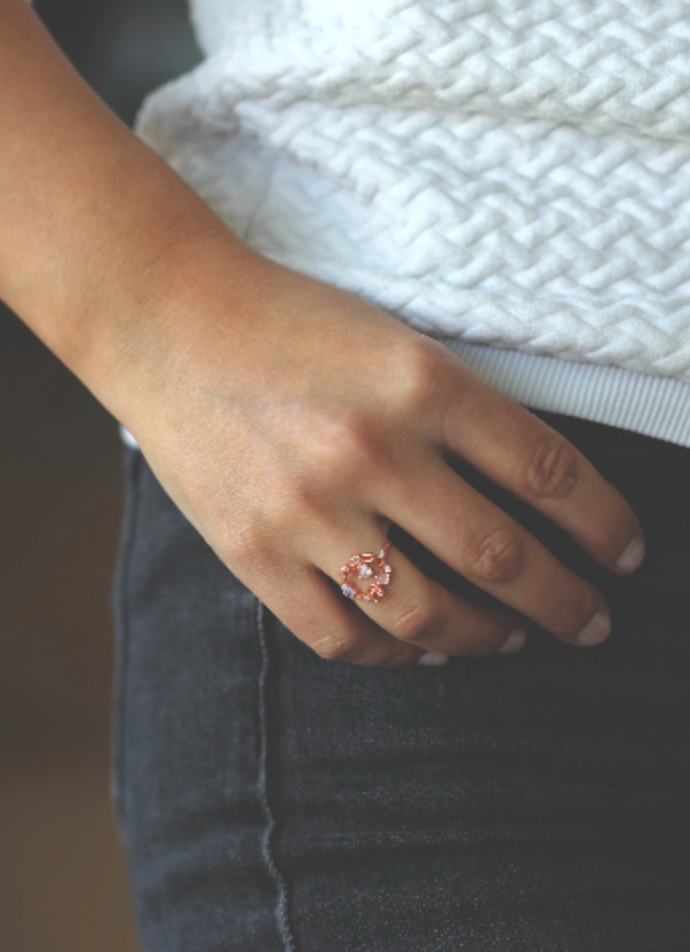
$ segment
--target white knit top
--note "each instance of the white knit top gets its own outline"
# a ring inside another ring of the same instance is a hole
[[[197,69],[152,94],[143,105],[137,132],[178,171],[248,244],[269,258],[353,292],[449,346],[492,386],[527,406],[585,417],[690,446],[690,0],[229,0],[192,0],[193,18],[206,59]]]

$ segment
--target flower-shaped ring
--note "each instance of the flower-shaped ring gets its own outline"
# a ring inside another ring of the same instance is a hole
[[[384,587],[389,585],[392,573],[391,567],[386,560],[386,553],[391,543],[389,541],[377,554],[369,553],[361,553],[353,555],[340,571],[341,592],[348,598],[368,602],[378,602],[385,594]],[[360,587],[360,583],[366,584],[366,588]]]

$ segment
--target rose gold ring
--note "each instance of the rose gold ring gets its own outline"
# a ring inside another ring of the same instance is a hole
[[[383,586],[387,586],[390,582],[392,573],[391,567],[386,561],[386,553],[391,543],[387,542],[385,546],[377,554],[369,553],[361,553],[353,555],[348,562],[342,566],[340,573],[341,591],[347,598],[369,602],[378,602],[385,594]],[[359,588],[359,581],[366,583],[369,579],[367,589]]]

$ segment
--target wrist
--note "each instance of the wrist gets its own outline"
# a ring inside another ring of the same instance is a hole
[[[28,6],[11,0],[0,6],[0,80],[4,91],[0,113],[0,139],[4,145],[0,163],[0,194],[4,209],[0,225],[0,295],[57,356],[100,397],[128,355],[146,353],[156,335],[156,326],[173,313],[169,305],[172,287],[179,284],[177,262],[194,256],[200,244],[221,246],[231,279],[233,257],[242,258],[249,250],[175,172],[118,120],[74,71]]]
[[[204,228],[199,221],[188,221],[186,229],[181,221],[179,233],[142,267],[131,267],[109,293],[100,295],[98,302],[88,301],[81,309],[82,319],[74,325],[76,330],[90,326],[78,341],[74,335],[62,358],[110,412],[133,433],[138,432],[140,418],[146,417],[153,402],[160,405],[171,397],[171,390],[191,385],[196,373],[211,373],[211,368],[201,368],[200,351],[207,362],[221,336],[225,342],[230,335],[237,339],[236,354],[240,349],[240,338],[259,273],[273,264],[248,248],[225,224]]]

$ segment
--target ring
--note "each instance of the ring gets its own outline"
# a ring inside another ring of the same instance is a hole
[[[386,562],[386,552],[391,543],[387,542],[385,546],[377,554],[369,553],[361,553],[353,555],[340,571],[341,592],[349,599],[376,602],[383,598],[385,593],[383,587],[390,583],[393,568]],[[360,580],[365,581],[371,579],[365,591],[355,583]]]

